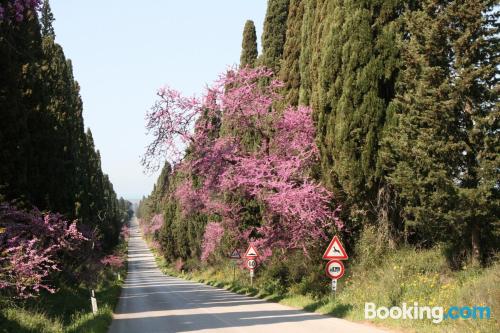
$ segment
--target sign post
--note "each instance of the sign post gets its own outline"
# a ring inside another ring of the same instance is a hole
[[[235,249],[231,252],[230,256],[230,260],[231,258],[233,262],[233,285],[235,281],[235,275],[237,262],[240,258],[241,260],[241,256],[238,250],[236,249]]]
[[[256,249],[253,244],[250,244],[248,248],[245,253],[244,257],[247,259],[246,265],[250,272],[250,277],[251,287],[253,287],[254,269],[256,268],[257,264],[256,258],[258,257],[258,253]]]
[[[98,311],[97,302],[95,296],[94,290],[91,290],[91,301],[92,311],[94,315],[96,315]]]
[[[329,261],[326,266],[326,275],[331,278],[331,290],[335,298],[336,295],[337,285],[337,280],[343,276],[345,272],[345,268],[343,262],[339,260],[347,260],[348,256],[343,246],[337,236],[334,236],[326,250],[322,258]]]
[[[335,299],[336,295],[337,283],[337,279],[332,279],[331,282],[331,289],[333,293]]]
[[[250,273],[251,287],[253,287],[253,281],[254,273],[254,269],[250,269]]]

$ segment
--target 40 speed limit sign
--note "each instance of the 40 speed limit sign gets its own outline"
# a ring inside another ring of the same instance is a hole
[[[326,274],[332,279],[336,279],[334,280],[341,278],[344,274],[345,270],[344,266],[342,262],[338,260],[332,260],[327,263],[326,268]]]

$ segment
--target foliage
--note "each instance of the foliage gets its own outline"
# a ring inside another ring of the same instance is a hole
[[[404,15],[405,35],[410,36],[404,41],[403,54],[404,66],[396,100],[395,124],[389,128],[387,144],[391,153],[386,157],[392,169],[389,178],[403,202],[402,212],[407,228],[407,233],[413,242],[428,246],[442,240],[451,244],[454,259],[460,261],[469,256],[477,263],[487,261],[498,248],[499,160],[498,123],[499,119],[498,104],[498,50],[499,13],[494,1],[449,1],[442,5],[434,1],[423,1],[418,8]]]
[[[279,72],[280,62],[285,42],[286,29],[286,25],[290,0],[269,0],[267,4],[267,12],[264,21],[264,25],[262,37],[262,47],[263,51],[262,58],[260,61],[260,65],[266,66],[276,72]]]
[[[42,291],[38,297],[28,299],[21,303],[13,303],[0,298],[0,332],[5,333],[15,332],[20,333],[46,332],[55,333],[106,333],[112,320],[113,311],[117,304],[123,283],[123,279],[118,280],[116,274],[120,273],[123,278],[126,274],[126,267],[116,268],[101,265],[95,273],[100,283],[94,287],[99,309],[97,315],[93,315],[89,300],[90,294],[88,286],[66,285],[61,286],[57,292],[53,294]],[[126,248],[125,243],[121,243],[117,249],[116,255],[122,258],[126,258]]]
[[[255,26],[253,21],[247,20],[244,27],[242,45],[242,50],[240,60],[240,67],[251,66],[249,67],[254,67],[258,55],[257,44],[257,40]]]
[[[300,56],[302,39],[301,30],[304,12],[304,0],[291,0],[289,7],[285,40],[281,65],[279,75],[284,84],[284,100],[285,104],[294,105],[298,105],[299,99],[299,90],[301,85],[300,68]]]
[[[5,0],[0,3],[0,22],[13,20],[18,23],[22,21],[25,17],[27,12],[31,11],[35,11],[39,9],[42,1],[40,0]]]

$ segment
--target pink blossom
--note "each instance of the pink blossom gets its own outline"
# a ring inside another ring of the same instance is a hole
[[[7,0],[5,4],[0,4],[0,22],[6,20],[10,21],[12,17],[16,22],[20,22],[24,19],[27,12],[33,10],[39,10],[42,0]]]
[[[5,232],[0,235],[0,253],[4,253],[0,258],[0,289],[7,289],[12,290],[20,297],[32,297],[42,289],[52,292],[56,291],[46,283],[51,273],[59,270],[59,259],[62,254],[69,254],[79,248],[82,242],[88,240],[77,230],[76,222],[68,223],[60,214],[43,214],[36,210],[29,212],[22,211],[6,204],[0,204],[0,223],[6,226]]]
[[[153,234],[154,233],[160,230],[164,223],[163,216],[162,214],[155,214],[151,220],[150,226],[150,230]]]
[[[100,260],[101,264],[109,266],[116,269],[119,268],[123,267],[124,263],[123,258],[119,256],[115,255],[108,255]]]
[[[128,240],[130,236],[130,230],[128,226],[127,225],[123,225],[120,233],[120,238],[121,236],[124,240]]]
[[[213,253],[220,242],[224,233],[224,230],[220,223],[211,222],[206,225],[202,246],[202,250],[201,259],[205,261],[208,259],[209,255]]]
[[[162,214],[155,214],[151,219],[143,218],[139,219],[139,224],[142,230],[142,233],[146,236],[150,236],[154,235],[160,230],[164,223]]]

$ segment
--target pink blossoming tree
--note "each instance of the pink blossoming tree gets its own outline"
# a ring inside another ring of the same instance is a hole
[[[219,243],[224,230],[228,230],[238,244],[242,242],[252,233],[257,236],[255,242],[266,256],[270,255],[273,249],[303,249],[307,254],[307,248],[314,240],[326,238],[325,231],[333,224],[342,229],[342,223],[338,217],[340,207],[334,207],[332,195],[311,176],[311,168],[318,160],[318,150],[315,144],[315,130],[310,107],[288,107],[283,110],[273,108],[280,99],[279,90],[283,83],[274,79],[272,72],[264,68],[231,70],[219,78],[201,100],[182,97],[179,92],[169,88],[161,89],[158,94],[159,100],[148,114],[148,129],[154,136],[154,141],[149,145],[144,160],[145,167],[151,168],[163,158],[176,165],[175,170],[185,176],[185,180],[176,188],[175,197],[180,203],[184,214],[204,213],[210,216],[217,216],[217,223],[209,223],[206,228],[202,249],[202,259],[206,259]],[[234,196],[257,201],[262,209],[261,219],[254,230],[241,226],[239,213],[242,208],[233,200]],[[257,144],[249,145],[246,138],[250,134]],[[187,155],[180,154],[186,148]]]
[[[224,233],[224,229],[220,223],[211,222],[207,224],[202,245],[202,250],[201,259],[205,261],[207,260],[210,254],[214,252],[216,248],[219,244],[222,238]]]
[[[110,255],[103,257],[100,261],[101,264],[108,266],[112,268],[116,269],[120,268],[124,266],[124,261],[122,257],[115,255]]]
[[[163,215],[161,214],[156,214],[151,217],[151,218],[152,219],[144,218],[139,219],[139,224],[141,228],[143,235],[147,236],[147,237],[156,235],[157,233],[161,228],[163,224]]]
[[[4,229],[0,236],[0,289],[13,292],[18,296],[24,298],[33,296],[42,290],[52,292],[56,291],[47,283],[50,274],[59,270],[61,257],[69,254],[78,249],[85,238],[77,229],[76,222],[70,223],[64,220],[61,215],[48,213],[44,214],[36,210],[29,212],[20,211],[9,205],[0,205],[0,224]]]

